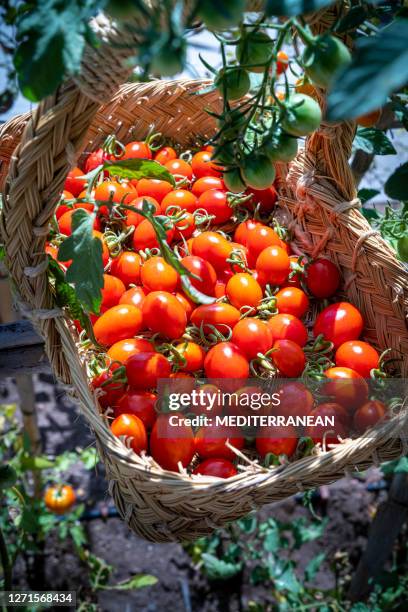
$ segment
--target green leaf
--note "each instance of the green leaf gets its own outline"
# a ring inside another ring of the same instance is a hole
[[[263,545],[264,550],[268,552],[274,552],[279,549],[280,543],[280,535],[278,527],[269,527],[265,534]]]
[[[95,448],[92,447],[85,449],[81,452],[79,457],[81,461],[84,465],[87,470],[94,469],[99,460],[99,456]]]
[[[30,10],[22,12],[16,22],[18,45],[14,58],[14,63],[17,73],[20,87],[24,96],[35,103],[53,92],[63,80],[65,76],[78,73],[86,40],[90,38],[89,18],[96,12],[98,5],[97,0],[72,0],[65,2],[58,0],[42,0],[30,6]]]
[[[309,561],[305,568],[304,573],[304,578],[307,583],[313,581],[318,572],[320,568],[322,563],[326,557],[326,553],[323,552],[318,554],[313,558]]]
[[[104,283],[103,276],[102,244],[99,238],[93,236],[94,215],[82,209],[78,209],[72,216],[72,234],[61,244],[58,254],[59,261],[73,260],[66,273],[66,281],[74,285],[77,298],[88,312],[99,313],[102,297],[101,291]]]
[[[408,199],[408,162],[406,162],[398,167],[394,172],[387,180],[384,187],[385,192],[389,197],[394,199],[403,201]]]
[[[265,11],[267,15],[284,16],[289,17],[312,12],[319,10],[324,7],[333,4],[333,0],[267,0]]]
[[[391,461],[382,464],[381,469],[384,475],[388,475],[396,473],[408,473],[408,457],[401,457],[401,458]]]
[[[15,469],[10,465],[0,465],[0,490],[2,490],[13,487],[17,481],[17,473]]]
[[[380,190],[365,188],[363,188],[358,191],[358,198],[361,200],[362,204],[366,203],[380,193]],[[374,217],[378,217],[378,212],[373,209],[363,209],[362,212],[367,218]]]
[[[356,149],[360,149],[370,154],[381,155],[385,155],[396,154],[397,152],[390,140],[383,131],[375,128],[366,128],[360,127],[357,131],[353,144]]]
[[[331,121],[353,118],[379,108],[384,105],[389,94],[405,84],[408,79],[408,19],[398,19],[380,31],[377,35],[362,38],[357,41],[351,64],[338,73],[332,90],[328,97],[327,119]]]
[[[318,538],[323,534],[327,521],[324,520],[320,522],[314,522],[308,523],[304,518],[300,518],[292,523],[292,531],[296,548],[300,548],[304,543],[312,541]]]
[[[76,547],[81,547],[85,545],[87,541],[87,538],[84,529],[81,524],[77,523],[76,523],[69,528],[69,533]]]
[[[352,7],[347,13],[335,26],[334,31],[339,33],[343,33],[356,28],[363,23],[368,16],[368,7],[363,5],[357,5]]]
[[[109,585],[104,587],[105,589],[116,590],[133,590],[151,586],[157,583],[158,581],[157,577],[147,574],[136,574],[126,581],[120,582],[114,585]]]
[[[153,178],[163,180],[168,182],[175,186],[175,180],[173,175],[162,165],[154,160],[144,159],[130,159],[126,160],[106,161],[103,165],[103,169],[107,170],[112,175],[124,179],[128,179]]]
[[[242,563],[232,563],[226,562],[209,553],[202,553],[202,559],[207,574],[210,579],[217,580],[217,579],[226,580],[234,576],[240,572],[242,568]]]
[[[278,573],[275,571],[272,576],[276,590],[281,590],[288,591],[292,593],[300,593],[302,587],[297,578],[293,567],[289,562],[284,565],[286,565],[282,572]]]
[[[46,456],[37,456],[23,455],[21,459],[21,468],[25,471],[30,470],[34,471],[53,468],[54,466],[54,462],[49,460]]]
[[[4,245],[0,244],[0,262],[4,260],[5,260],[6,254],[5,248]]]

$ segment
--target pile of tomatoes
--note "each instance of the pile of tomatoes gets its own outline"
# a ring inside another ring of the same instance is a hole
[[[315,414],[335,414],[338,425],[331,442],[336,443],[352,429],[361,432],[385,416],[386,408],[381,402],[370,400],[366,379],[380,366],[380,356],[374,347],[359,339],[365,326],[361,312],[350,303],[334,299],[342,280],[337,266],[325,256],[312,260],[292,252],[287,231],[272,222],[278,196],[273,184],[261,191],[248,190],[238,197],[227,190],[220,167],[212,160],[212,147],[203,147],[195,153],[179,153],[170,145],[154,151],[147,142],[130,142],[122,148],[120,159],[155,159],[173,175],[175,183],[147,177],[136,180],[121,180],[104,170],[90,195],[85,190],[84,173],[89,173],[110,156],[101,148],[89,154],[82,167],[70,171],[56,215],[59,230],[46,245],[47,253],[58,260],[58,246],[72,231],[72,216],[78,207],[95,214],[94,233],[103,244],[104,283],[100,313],[91,314],[96,348],[91,352],[103,357],[104,366],[91,381],[114,435],[121,437],[136,453],[148,453],[163,469],[229,478],[237,473],[237,455],[230,446],[240,451],[252,446],[262,459],[268,454],[293,456],[298,448],[298,436],[280,436],[278,431],[263,431],[254,442],[246,438],[243,430],[225,431],[225,436],[213,435],[211,428],[183,425],[178,439],[170,433],[169,412],[157,402],[157,386],[160,379],[185,379],[197,385],[201,379],[226,379],[234,381],[235,391],[246,387],[247,379],[272,375],[292,379],[315,373],[318,366],[330,400],[317,404],[302,381],[287,381],[280,410],[294,415],[299,407]],[[181,283],[180,275],[160,251],[156,233],[150,221],[138,213],[146,200],[155,209],[155,215],[168,218],[166,237],[174,255],[190,274],[191,285],[207,298],[205,303],[195,303]],[[322,441],[323,433],[305,432],[317,443]],[[320,311],[312,326],[308,323],[312,309]],[[315,354],[324,345],[324,367]],[[69,268],[70,262],[59,262],[63,269]]]

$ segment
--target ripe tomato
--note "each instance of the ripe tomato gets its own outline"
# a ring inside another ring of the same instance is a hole
[[[274,364],[278,369],[281,375],[293,378],[299,377],[302,373],[305,367],[306,362],[305,355],[301,347],[293,341],[286,339],[282,340],[276,340],[273,345],[273,349],[277,349],[270,355]]]
[[[205,384],[198,387],[199,398],[196,402],[192,403],[188,410],[196,415],[205,414],[211,417],[221,415],[223,411],[223,403],[222,396],[219,392],[218,387],[212,384]]]
[[[112,421],[111,430],[116,437],[125,436],[125,445],[128,438],[130,442],[130,446],[136,454],[140,454],[143,451],[147,450],[147,435],[145,427],[141,419],[133,414],[121,414]]]
[[[217,272],[223,272],[228,266],[227,259],[229,258],[234,247],[220,234],[216,232],[207,232],[203,232],[193,239],[192,246],[192,251],[193,255],[199,256],[210,263]]]
[[[314,426],[311,425],[305,428],[305,435],[312,438],[313,442],[322,444],[335,445],[340,443],[338,436],[344,438],[348,435],[349,421],[349,416],[343,406],[333,402],[327,402],[319,405],[310,411],[309,415],[315,418],[319,417],[325,419],[325,418],[334,419],[334,425],[317,424]]]
[[[171,370],[170,362],[161,353],[145,352],[140,352],[134,354],[129,357],[126,363],[126,370],[128,382],[131,387],[137,390],[145,390],[157,387],[158,380],[169,378]]]
[[[189,191],[184,189],[177,189],[168,193],[164,198],[161,205],[161,209],[164,215],[169,207],[177,206],[181,209],[191,213],[197,209],[197,199],[195,195]]]
[[[212,219],[211,224],[219,224],[224,223],[230,219],[233,213],[233,210],[229,203],[226,192],[222,190],[212,189],[204,192],[198,199],[198,208],[203,208],[209,215],[213,215],[215,219]]]
[[[102,299],[101,308],[110,308],[118,304],[120,299],[122,295],[125,291],[125,286],[122,281],[118,278],[109,274],[104,274],[104,285],[102,291]]]
[[[70,236],[72,233],[72,216],[79,209],[71,209],[64,213],[58,220],[58,225],[60,232],[66,236]],[[96,217],[93,224],[94,230],[100,230],[100,220]]]
[[[155,198],[148,196],[144,196],[142,197],[137,197],[132,200],[128,205],[138,210],[142,210],[145,201],[155,208],[155,214],[160,214],[161,210],[159,202]],[[126,210],[125,212],[126,216],[126,220],[125,222],[128,227],[133,226],[138,227],[143,221],[146,222],[147,220],[140,214],[134,211]]]
[[[262,288],[252,275],[247,273],[237,273],[231,277],[226,286],[226,294],[230,303],[236,308],[240,309],[246,306],[257,308],[263,296]]]
[[[385,418],[387,413],[387,408],[381,401],[375,400],[371,400],[361,406],[354,414],[353,425],[358,432],[363,433],[368,429],[372,427]]]
[[[265,322],[259,319],[247,317],[241,320],[234,326],[231,339],[232,343],[236,345],[249,360],[254,359],[258,353],[266,353],[273,345],[272,335],[268,326]]]
[[[289,65],[289,60],[288,56],[286,52],[282,50],[279,50],[277,54],[277,58],[276,71],[278,76],[287,70]]]
[[[335,349],[345,342],[358,339],[361,333],[364,325],[362,315],[356,307],[347,302],[339,302],[328,306],[317,316],[313,331],[315,338],[322,333],[326,340],[333,342]]]
[[[104,268],[106,266],[108,262],[110,257],[110,253],[108,248],[103,238],[103,234],[99,231],[95,230],[93,230],[93,236],[96,237],[101,240],[102,246],[102,259]]]
[[[229,461],[225,459],[221,458],[211,458],[203,461],[193,470],[192,474],[197,474],[221,478],[229,478],[236,475],[238,472],[234,465]]]
[[[47,488],[44,497],[44,502],[48,510],[49,510],[55,514],[62,515],[69,511],[76,502],[76,495],[71,485],[56,485]]]
[[[171,425],[170,422],[171,417],[183,419],[182,413],[174,412],[159,415],[153,428],[150,439],[150,451],[153,458],[163,469],[179,472],[179,462],[184,468],[189,465],[195,452],[194,435],[190,426],[185,424]]]
[[[285,287],[277,292],[275,295],[277,310],[282,314],[290,314],[300,318],[306,313],[309,307],[309,300],[306,294],[300,289],[296,287]]]
[[[275,426],[277,427],[263,427],[258,430],[258,434],[255,442],[257,451],[263,459],[269,452],[276,456],[285,455],[290,458],[295,453],[298,442],[298,436],[295,428],[291,426],[283,427]]]
[[[258,273],[258,282],[262,285],[270,284],[273,285],[281,285],[286,282],[290,269],[290,261],[286,252],[280,246],[271,246],[266,248],[261,252],[256,261],[256,269]]]
[[[192,179],[193,173],[191,165],[185,161],[181,159],[176,158],[169,161],[164,164],[165,168],[172,174],[176,176],[185,177],[190,180]]]
[[[108,357],[114,362],[116,361],[125,364],[128,358],[133,355],[142,352],[156,352],[151,342],[143,338],[128,338],[114,343],[107,352]]]
[[[126,190],[121,184],[116,181],[104,181],[96,186],[94,196],[95,200],[106,201],[111,201],[116,203],[120,203],[125,200],[126,195],[131,190]],[[107,214],[107,208],[103,206],[100,210],[103,214]],[[137,193],[133,193],[133,197],[137,197]]]
[[[102,314],[95,323],[93,327],[95,336],[97,342],[103,345],[110,346],[116,342],[129,338],[137,334],[142,327],[143,321],[141,309],[131,305],[121,305],[119,304],[109,309]]]
[[[155,161],[164,165],[167,162],[177,158],[177,154],[174,148],[173,148],[169,146],[165,146],[167,147],[163,147],[156,152],[154,156]]]
[[[242,246],[247,246],[248,235],[251,230],[257,226],[262,225],[261,223],[255,220],[250,218],[245,221],[241,222],[236,228],[234,234],[234,242],[244,245]]]
[[[273,229],[263,224],[258,223],[247,231],[246,245],[252,258],[252,262],[255,262],[257,258],[263,250],[267,248],[267,247],[276,246],[282,247],[282,241]]]
[[[138,417],[143,423],[146,429],[150,430],[153,426],[157,417],[155,406],[157,399],[157,395],[147,391],[137,391],[133,389],[129,389],[121,398],[114,410],[115,418],[123,414],[129,414]]]
[[[168,182],[163,180],[157,179],[149,179],[143,178],[138,181],[137,186],[137,192],[138,196],[143,197],[147,196],[153,198],[160,204],[165,196],[173,190],[173,186]]]
[[[273,340],[290,340],[302,347],[306,344],[308,337],[307,330],[303,323],[294,315],[286,314],[278,314],[271,317],[268,321],[268,326],[272,334]]]
[[[248,360],[242,351],[234,344],[230,342],[222,342],[210,348],[205,358],[204,365],[205,374],[207,378],[220,379],[228,378],[235,379],[246,379],[249,375],[249,365]]]
[[[182,219],[175,224],[175,241],[182,240],[183,237],[185,240],[190,239],[196,228],[196,224],[194,215],[190,213],[185,211],[183,215]]]
[[[368,396],[368,386],[363,377],[352,369],[344,367],[333,367],[325,370],[325,375],[330,381],[324,384],[321,390],[325,395],[332,396],[336,402],[341,404],[350,412],[367,400]]]
[[[93,390],[101,389],[104,393],[98,393],[98,401],[102,408],[114,407],[124,392],[125,387],[124,383],[112,379],[113,373],[120,366],[117,364],[111,364],[108,368],[93,378],[91,384]]]
[[[109,160],[110,156],[109,154],[105,152],[102,148],[99,148],[89,154],[84,164],[84,169],[86,174],[97,168],[100,164],[101,165],[108,160]]]
[[[131,251],[124,251],[117,257],[112,259],[111,267],[110,270],[113,275],[121,279],[121,280],[127,288],[131,284],[138,284],[140,280],[141,259],[140,255]]]
[[[141,308],[146,294],[141,287],[132,287],[123,293],[119,301],[119,304],[130,304]]]
[[[367,113],[356,118],[356,122],[358,125],[366,128],[373,127],[377,124],[380,118],[382,113],[382,109],[377,109]]]
[[[89,202],[76,202],[78,203],[74,203],[72,207],[74,209],[80,209],[80,208],[90,211],[88,212],[93,212],[95,207],[93,203]],[[81,198],[81,193],[80,196]]]
[[[194,155],[191,161],[192,170],[196,178],[199,179],[203,177],[213,176],[218,177],[220,176],[220,168],[217,164],[212,161],[212,156],[211,152],[205,151],[200,151]]]
[[[352,369],[365,378],[370,378],[371,370],[379,368],[379,355],[375,348],[363,341],[354,340],[343,343],[337,350],[335,356],[335,360],[336,366],[344,366]]]
[[[191,322],[199,328],[203,326],[204,333],[210,333],[212,330],[210,326],[212,326],[222,333],[227,332],[226,326],[232,329],[240,319],[240,312],[236,308],[229,304],[220,302],[207,305],[198,306],[192,313],[191,318]]]
[[[125,145],[125,150],[121,158],[123,160],[139,158],[148,159],[152,159],[152,154],[149,146],[144,142],[137,141],[133,141]]]
[[[159,291],[159,290],[171,292],[175,290],[179,280],[179,276],[175,269],[165,261],[162,257],[154,256],[147,260],[143,265],[141,271],[141,281],[144,288],[148,291]]]
[[[205,355],[206,354],[203,347],[194,342],[183,342],[175,346],[176,351],[187,361],[184,365],[180,365],[180,370],[188,372],[194,372],[202,369],[204,361]]]
[[[236,455],[226,444],[227,441],[239,451],[244,447],[244,438],[240,433],[239,429],[235,428],[229,428],[224,426],[208,425],[200,428],[197,432],[195,440],[196,452],[203,458],[215,458],[234,459]]]
[[[189,299],[183,292],[177,292],[174,294],[176,298],[184,308],[186,313],[187,319],[189,321],[192,313],[196,306],[196,304]]]
[[[159,243],[158,243],[155,231],[151,223],[148,219],[144,219],[136,228],[133,234],[133,246],[135,250],[143,250],[148,249],[159,248]],[[166,239],[169,244],[172,242],[174,235],[174,227],[166,231]]]
[[[340,273],[336,265],[328,259],[318,258],[307,267],[306,284],[311,294],[318,298],[327,298],[333,296],[336,292],[340,284]]]
[[[314,399],[312,394],[308,388],[303,383],[296,381],[289,381],[282,386],[279,390],[280,403],[274,410],[282,415],[293,416],[305,416],[312,410],[314,403]]]
[[[154,332],[171,339],[178,339],[184,334],[187,322],[187,317],[186,312],[183,306],[175,296],[170,293],[163,291],[153,291],[147,295],[142,306],[143,320],[146,326]]]
[[[278,196],[277,192],[274,186],[272,185],[266,189],[262,190],[249,189],[249,192],[253,194],[252,202],[255,206],[260,205],[259,208],[260,211],[265,213],[270,212],[274,209]]]
[[[193,183],[191,190],[194,195],[198,198],[205,192],[209,190],[225,190],[225,186],[223,181],[221,177],[216,176],[212,176],[204,175]]]
[[[68,174],[64,184],[64,189],[70,193],[76,198],[84,188],[86,181],[77,177],[85,176],[84,174],[78,167],[74,167]]]

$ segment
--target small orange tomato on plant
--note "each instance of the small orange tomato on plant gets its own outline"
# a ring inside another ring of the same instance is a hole
[[[76,495],[72,486],[70,485],[55,485],[47,488],[44,497],[44,501],[47,509],[56,514],[64,514],[70,510],[76,501]]]

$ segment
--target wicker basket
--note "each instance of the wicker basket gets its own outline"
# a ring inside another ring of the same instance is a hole
[[[406,450],[402,427],[407,418],[403,413],[395,417],[370,436],[347,442],[330,451],[276,468],[251,468],[228,480],[215,481],[204,477],[196,481],[185,475],[168,472],[128,450],[111,432],[99,413],[97,401],[89,389],[82,356],[78,353],[75,332],[63,313],[54,307],[52,295],[48,285],[44,249],[49,220],[58,200],[66,174],[81,152],[98,146],[107,134],[115,132],[122,141],[145,136],[151,125],[184,146],[197,137],[208,137],[214,130],[213,121],[204,109],[220,104],[216,94],[192,95],[203,83],[195,81],[156,82],[123,85],[112,96],[112,91],[95,92],[90,85],[96,77],[87,73],[77,84],[70,82],[41,104],[35,112],[13,120],[1,128],[0,135],[3,180],[8,169],[4,190],[4,206],[1,227],[6,246],[8,267],[23,306],[44,337],[48,356],[57,377],[78,400],[83,414],[94,431],[99,452],[110,483],[110,490],[120,514],[134,532],[152,541],[188,540],[198,537],[267,503],[287,497],[299,491],[335,481],[350,471],[396,457]],[[279,204],[286,213],[298,244],[305,251],[314,255],[323,251],[340,267],[344,280],[344,294],[364,312],[367,339],[379,348],[392,347],[403,358],[401,375],[408,372],[408,336],[405,317],[408,300],[408,285],[405,271],[392,250],[370,227],[359,211],[348,162],[354,131],[352,123],[323,126],[306,143],[305,149],[289,167],[281,167],[278,174]],[[101,107],[90,96],[110,95],[110,102]]]

